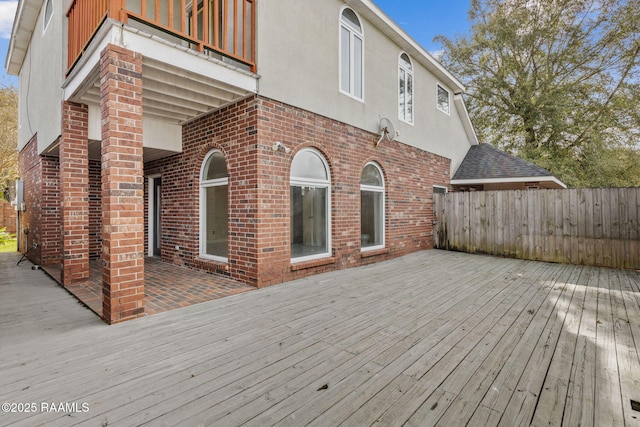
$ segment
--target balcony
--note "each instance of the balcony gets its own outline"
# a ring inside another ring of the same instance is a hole
[[[254,0],[74,0],[67,11],[68,25],[68,71],[72,70],[99,29],[103,22],[109,18],[138,28],[142,27],[146,31],[195,50],[216,57],[230,59],[246,67],[251,71],[255,71],[255,13]]]
[[[87,105],[89,113],[89,156],[93,159],[100,159],[101,116],[100,52],[110,43],[142,54],[143,126],[144,159],[148,161],[172,155],[182,151],[181,125],[191,120],[257,93],[258,76],[255,72],[255,0],[74,0],[67,12],[68,24],[68,68],[63,86],[65,100]],[[57,148],[52,148],[51,154],[55,156]]]

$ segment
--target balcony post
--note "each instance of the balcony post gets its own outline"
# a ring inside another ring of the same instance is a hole
[[[108,17],[122,22],[126,23],[127,17],[125,10],[125,6],[126,0],[109,0],[108,11]]]

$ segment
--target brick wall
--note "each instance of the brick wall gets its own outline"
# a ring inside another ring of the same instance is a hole
[[[101,193],[101,161],[89,160],[89,259],[97,259],[101,257],[102,247],[102,216]]]
[[[321,272],[370,263],[433,247],[433,185],[449,185],[449,160],[398,142],[382,142],[376,147],[379,136],[345,124],[267,99],[260,99],[258,103],[259,127],[259,198],[261,234],[258,245],[260,256],[258,286],[264,286]],[[332,188],[332,241],[334,260],[326,265],[322,259],[291,266],[290,258],[289,168],[293,158],[303,147],[314,147],[323,153],[330,167]],[[370,160],[378,163],[383,170],[386,188],[386,250],[362,254],[360,250],[360,181],[363,168]],[[292,151],[288,154],[272,151],[271,147],[278,140]]]
[[[16,234],[17,218],[17,213],[15,208],[8,200],[0,199],[0,228],[6,227],[6,232],[13,235]]]
[[[59,146],[60,178],[60,191],[65,196],[61,198],[63,258],[61,273],[61,281],[65,286],[86,280],[89,276],[89,183],[88,160],[88,106],[64,101],[62,105],[62,134]]]
[[[140,54],[114,45],[109,45],[101,52],[100,69],[102,126],[102,208],[103,318],[110,324],[144,316],[144,239],[142,105],[142,58]]]
[[[259,286],[265,286],[321,272],[374,262],[433,247],[433,185],[449,185],[449,160],[398,142],[383,142],[376,148],[378,136],[339,122],[260,97],[253,97],[184,125],[183,130],[183,154],[145,164],[145,175],[162,174],[162,257],[166,261],[228,275],[239,280]],[[290,258],[289,168],[294,155],[304,147],[314,147],[323,153],[329,164],[332,184],[332,240],[333,258],[292,265]],[[198,259],[199,225],[199,174],[205,155],[214,148],[224,152],[229,172],[229,265]],[[362,170],[368,161],[376,161],[384,172],[386,184],[386,249],[363,255],[360,250],[360,178]],[[274,152],[271,147],[278,140],[291,149],[290,153]]]
[[[162,174],[162,257],[165,261],[231,276],[247,283],[256,284],[257,269],[255,244],[257,229],[257,208],[255,204],[257,189],[257,127],[256,100],[251,98],[220,110],[183,126],[183,153],[169,158],[145,164],[145,175]],[[207,153],[213,149],[221,150],[225,156],[229,173],[230,208],[229,225],[229,264],[223,264],[199,258],[199,177],[202,163]],[[175,246],[181,247],[176,251]]]
[[[37,242],[38,247],[30,251],[28,257],[34,263],[44,265],[57,264],[61,261],[60,235],[61,225],[59,179],[59,163],[57,158],[45,157],[37,155],[37,135],[20,151],[19,162],[20,177],[24,182],[24,195],[26,211],[20,213],[20,232],[21,245],[19,250],[24,253]],[[28,234],[24,234],[24,229],[28,229]]]

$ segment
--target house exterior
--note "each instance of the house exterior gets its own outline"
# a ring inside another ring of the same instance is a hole
[[[35,264],[60,264],[63,286],[88,279],[90,259],[103,259],[103,317],[111,324],[144,314],[144,259],[155,255],[164,261],[227,276],[260,287],[326,271],[380,261],[433,246],[433,191],[451,186],[451,178],[471,147],[478,144],[462,98],[463,86],[370,0],[199,0],[20,0],[5,66],[20,82],[19,166],[25,191],[19,225],[29,233],[20,250],[37,245],[28,255]]]
[[[549,171],[515,156],[509,154],[487,143],[472,145],[457,169],[450,183],[453,191],[490,191],[536,189],[555,189],[568,188],[565,184]]]

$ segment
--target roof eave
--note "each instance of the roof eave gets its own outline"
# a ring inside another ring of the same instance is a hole
[[[470,179],[452,179],[450,182],[451,185],[469,185],[488,184],[503,183],[526,182],[552,182],[563,188],[567,188],[566,184],[565,184],[554,176],[530,176],[528,177],[514,177],[492,178]]]
[[[465,88],[461,82],[457,79],[438,62],[421,46],[394,22],[376,5],[370,0],[345,0],[347,4],[379,28],[386,35],[411,55],[429,70],[456,94],[465,92]]]
[[[19,0],[13,24],[9,45],[5,62],[5,68],[8,74],[16,76],[20,73],[37,20],[42,4],[44,0]]]

